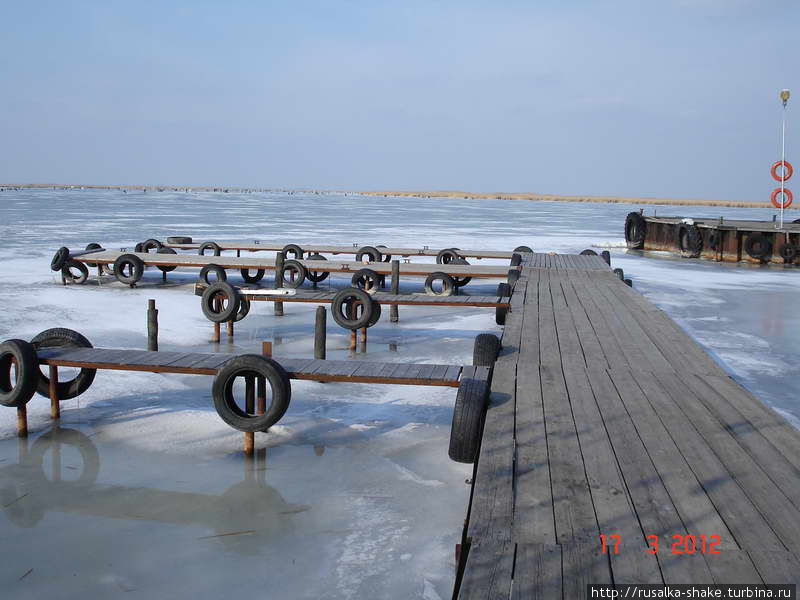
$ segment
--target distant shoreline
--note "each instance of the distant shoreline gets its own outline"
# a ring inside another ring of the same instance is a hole
[[[340,194],[350,195],[396,197],[486,199],[558,202],[610,203],[650,205],[695,206],[713,206],[747,208],[775,208],[768,202],[758,202],[688,199],[605,196],[579,196],[527,193],[476,193],[457,191],[379,191],[331,190],[260,188],[215,186],[113,185],[61,184],[0,184],[0,191],[9,191],[15,189],[57,189],[68,190],[81,189],[104,190],[128,190],[184,192],[193,191],[231,193],[263,193],[268,192],[281,193]],[[799,204],[786,210],[793,210],[800,208]]]

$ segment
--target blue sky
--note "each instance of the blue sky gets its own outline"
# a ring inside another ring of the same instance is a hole
[[[253,186],[340,189],[421,189],[674,197],[766,201],[773,186],[768,170],[777,155],[780,115],[779,88],[796,90],[789,112],[788,157],[800,164],[800,77],[798,73],[800,5],[796,0],[680,0],[600,2],[415,2],[304,2],[286,2],[2,2],[0,48],[0,182],[58,182]]]

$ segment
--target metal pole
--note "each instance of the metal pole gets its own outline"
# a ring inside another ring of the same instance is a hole
[[[786,171],[785,167],[783,167],[780,184],[781,184],[781,192],[780,199],[781,197],[780,220],[780,228],[783,229],[784,216],[785,194],[785,179],[784,175]],[[783,105],[782,120],[781,143],[781,159],[785,165],[785,138],[786,116],[786,107],[787,103],[784,101]]]

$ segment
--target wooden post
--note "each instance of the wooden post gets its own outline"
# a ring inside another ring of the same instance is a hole
[[[167,280],[167,273],[166,271],[162,271],[162,282],[166,282]]]
[[[265,342],[262,342],[262,355],[266,357],[271,357],[272,355],[272,342],[267,341],[263,341]]]
[[[23,438],[28,438],[27,412],[26,405],[22,405],[17,407],[17,427],[18,437]]]
[[[245,412],[248,414],[255,414],[255,376],[249,375],[245,377]],[[254,453],[254,432],[245,432],[244,437],[244,452],[247,457],[252,457]]]
[[[392,270],[391,293],[396,295],[399,294],[399,260],[392,260]],[[399,314],[398,305],[392,304],[390,307],[390,322],[395,323],[399,321]]]
[[[357,311],[354,300],[347,304],[348,318],[352,320],[356,318]],[[351,333],[349,349],[351,351],[355,351],[357,344],[357,329],[352,329]]]
[[[366,351],[367,347],[367,327],[365,327],[361,329],[361,350],[362,352]]]
[[[158,311],[156,308],[156,304],[155,299],[148,299],[147,322],[148,351],[158,351]]]
[[[233,343],[234,337],[234,323],[233,319],[232,319],[227,322],[227,331],[228,343]]]
[[[326,359],[326,314],[327,312],[325,306],[318,306],[316,310],[315,330],[314,349],[314,353],[315,359]]]
[[[275,285],[275,289],[283,288],[284,262],[285,258],[284,252],[278,252],[276,256]],[[283,316],[283,302],[275,301],[274,304],[274,312],[275,316]]]
[[[51,365],[49,367],[49,394],[51,402],[51,419],[60,419],[60,406],[57,393],[58,375],[58,370],[57,366]]]
[[[221,329],[219,322],[213,322],[213,330],[212,343],[219,343],[221,335],[220,329]],[[219,298],[216,297],[213,299],[214,309],[215,312],[221,312],[221,304]]]

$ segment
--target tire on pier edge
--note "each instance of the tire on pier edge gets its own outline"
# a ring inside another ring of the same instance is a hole
[[[62,269],[66,263],[70,256],[69,248],[65,247],[60,247],[56,252],[53,257],[51,261],[51,270],[56,272]]]
[[[677,245],[683,258],[698,258],[703,248],[703,236],[700,228],[695,225],[680,225],[677,230]]]
[[[582,251],[581,250],[580,255],[589,256],[598,256],[597,252],[591,249],[586,249]]]
[[[377,291],[380,286],[380,277],[373,269],[363,268],[352,275],[351,282],[351,286],[369,292],[367,293]]]
[[[473,463],[477,457],[480,446],[485,415],[489,394],[489,387],[487,381],[469,378],[461,381],[458,390],[454,407],[449,446],[449,457],[456,462]]]
[[[201,256],[205,255],[205,250],[212,250],[214,256],[221,256],[221,248],[216,242],[210,241],[206,241],[199,246],[198,250],[198,254]]]
[[[85,247],[85,251],[98,250],[102,249],[102,246],[98,243],[92,242],[94,243],[90,243]],[[94,268],[100,266],[96,263],[86,263],[87,266],[90,267]]]
[[[778,248],[778,252],[785,264],[790,264],[794,261],[798,254],[798,247],[793,245],[789,243],[782,243]]]
[[[167,254],[176,255],[177,253],[173,248],[162,246],[157,249],[156,254]],[[177,268],[177,265],[157,265],[157,268],[164,273],[167,273],[173,271]]]
[[[382,254],[376,247],[370,246],[365,246],[358,249],[356,253],[355,258],[356,262],[363,263],[366,256],[367,260],[368,258],[367,263],[376,262],[382,262]]]
[[[192,238],[187,236],[172,236],[166,238],[167,243],[172,244],[192,244]]]
[[[424,287],[427,295],[438,296],[451,296],[455,290],[456,287],[454,279],[449,274],[442,272],[436,272],[429,274],[425,281]],[[433,286],[436,281],[441,281],[442,287],[442,292],[436,292],[433,287]]]
[[[436,259],[436,264],[448,264],[454,260],[461,257],[458,253],[459,248],[450,248],[446,249],[443,249],[437,254]]]
[[[39,372],[38,360],[34,346],[24,340],[10,339],[0,343],[0,404],[9,407],[20,407],[26,405],[36,391]],[[11,376],[12,361],[15,365],[16,377]]]
[[[242,279],[247,283],[256,283],[260,281],[264,277],[265,271],[264,269],[257,269],[255,275],[250,274],[251,269],[247,268],[242,268],[240,271]]]
[[[500,340],[496,335],[489,333],[482,333],[475,337],[473,352],[473,366],[493,367],[496,361],[501,348]]]
[[[224,281],[218,281],[208,287],[203,293],[201,300],[201,308],[206,318],[215,323],[223,323],[234,319],[239,311],[241,298],[237,290],[231,285]],[[220,304],[219,309],[214,300],[219,300]]]
[[[280,420],[288,408],[291,397],[291,386],[288,375],[281,365],[270,358],[253,354],[236,356],[223,364],[214,379],[212,387],[212,395],[215,409],[224,422],[235,429],[245,432],[265,431]],[[256,378],[264,378],[271,388],[271,401],[265,413],[260,415],[249,413],[238,404],[233,394],[235,379],[241,376],[252,376]]]
[[[142,278],[145,266],[143,260],[134,254],[123,254],[116,259],[114,265],[114,274],[118,281],[124,284],[134,285]],[[126,267],[128,271],[126,274]]]
[[[213,282],[209,280],[209,275],[213,273],[216,279],[216,282],[227,281],[227,274],[224,268],[216,264],[210,263],[203,266],[199,273],[199,280],[207,285],[212,285]]]
[[[637,212],[631,212],[626,216],[624,233],[627,247],[634,249],[639,249],[643,248],[647,231],[647,225],[643,216]]]
[[[766,262],[772,253],[772,242],[766,235],[759,233],[750,233],[744,243],[744,248],[748,255],[761,261]]]
[[[307,268],[306,278],[313,283],[319,283],[323,281],[329,277],[330,273],[326,271],[314,271]],[[306,260],[324,261],[328,260],[325,257],[318,253],[315,253],[308,256]]]
[[[307,278],[307,270],[302,263],[297,260],[286,260],[283,265],[283,269],[279,276],[282,277],[283,286],[292,289],[299,288]],[[286,274],[289,273],[289,278],[287,279]]]
[[[346,329],[355,330],[370,326],[373,316],[374,308],[377,304],[369,294],[362,290],[350,287],[342,290],[334,297],[331,308],[332,315],[337,324]],[[362,307],[361,315],[358,315],[358,306]],[[353,311],[356,315],[351,315],[351,306]]]
[[[468,276],[462,277],[451,275],[456,289],[467,285],[472,279],[472,278]],[[448,264],[457,265],[467,265],[471,264],[464,258],[462,257],[458,257],[454,259]]]
[[[64,265],[61,270],[62,277],[72,284],[76,284],[78,285],[83,284],[87,281],[89,273],[87,265],[72,259],[69,259]]]
[[[522,245],[517,247],[513,250],[513,252],[518,253],[523,253],[521,252],[529,253],[533,253],[534,251],[530,247]]]
[[[79,332],[65,328],[51,328],[41,332],[31,339],[31,344],[37,351],[49,348],[67,347],[72,348],[92,348],[93,346],[89,340]],[[81,368],[76,377],[67,381],[58,381],[56,388],[56,393],[59,400],[68,400],[76,397],[87,391],[92,384],[96,374],[96,369]],[[36,392],[42,396],[50,398],[49,389],[50,382],[49,377],[39,370],[39,376],[37,382]]]
[[[496,309],[496,323],[500,326],[505,324],[509,308],[497,306]],[[512,292],[511,287],[508,283],[503,282],[498,284],[496,295],[499,297],[510,297]]]

